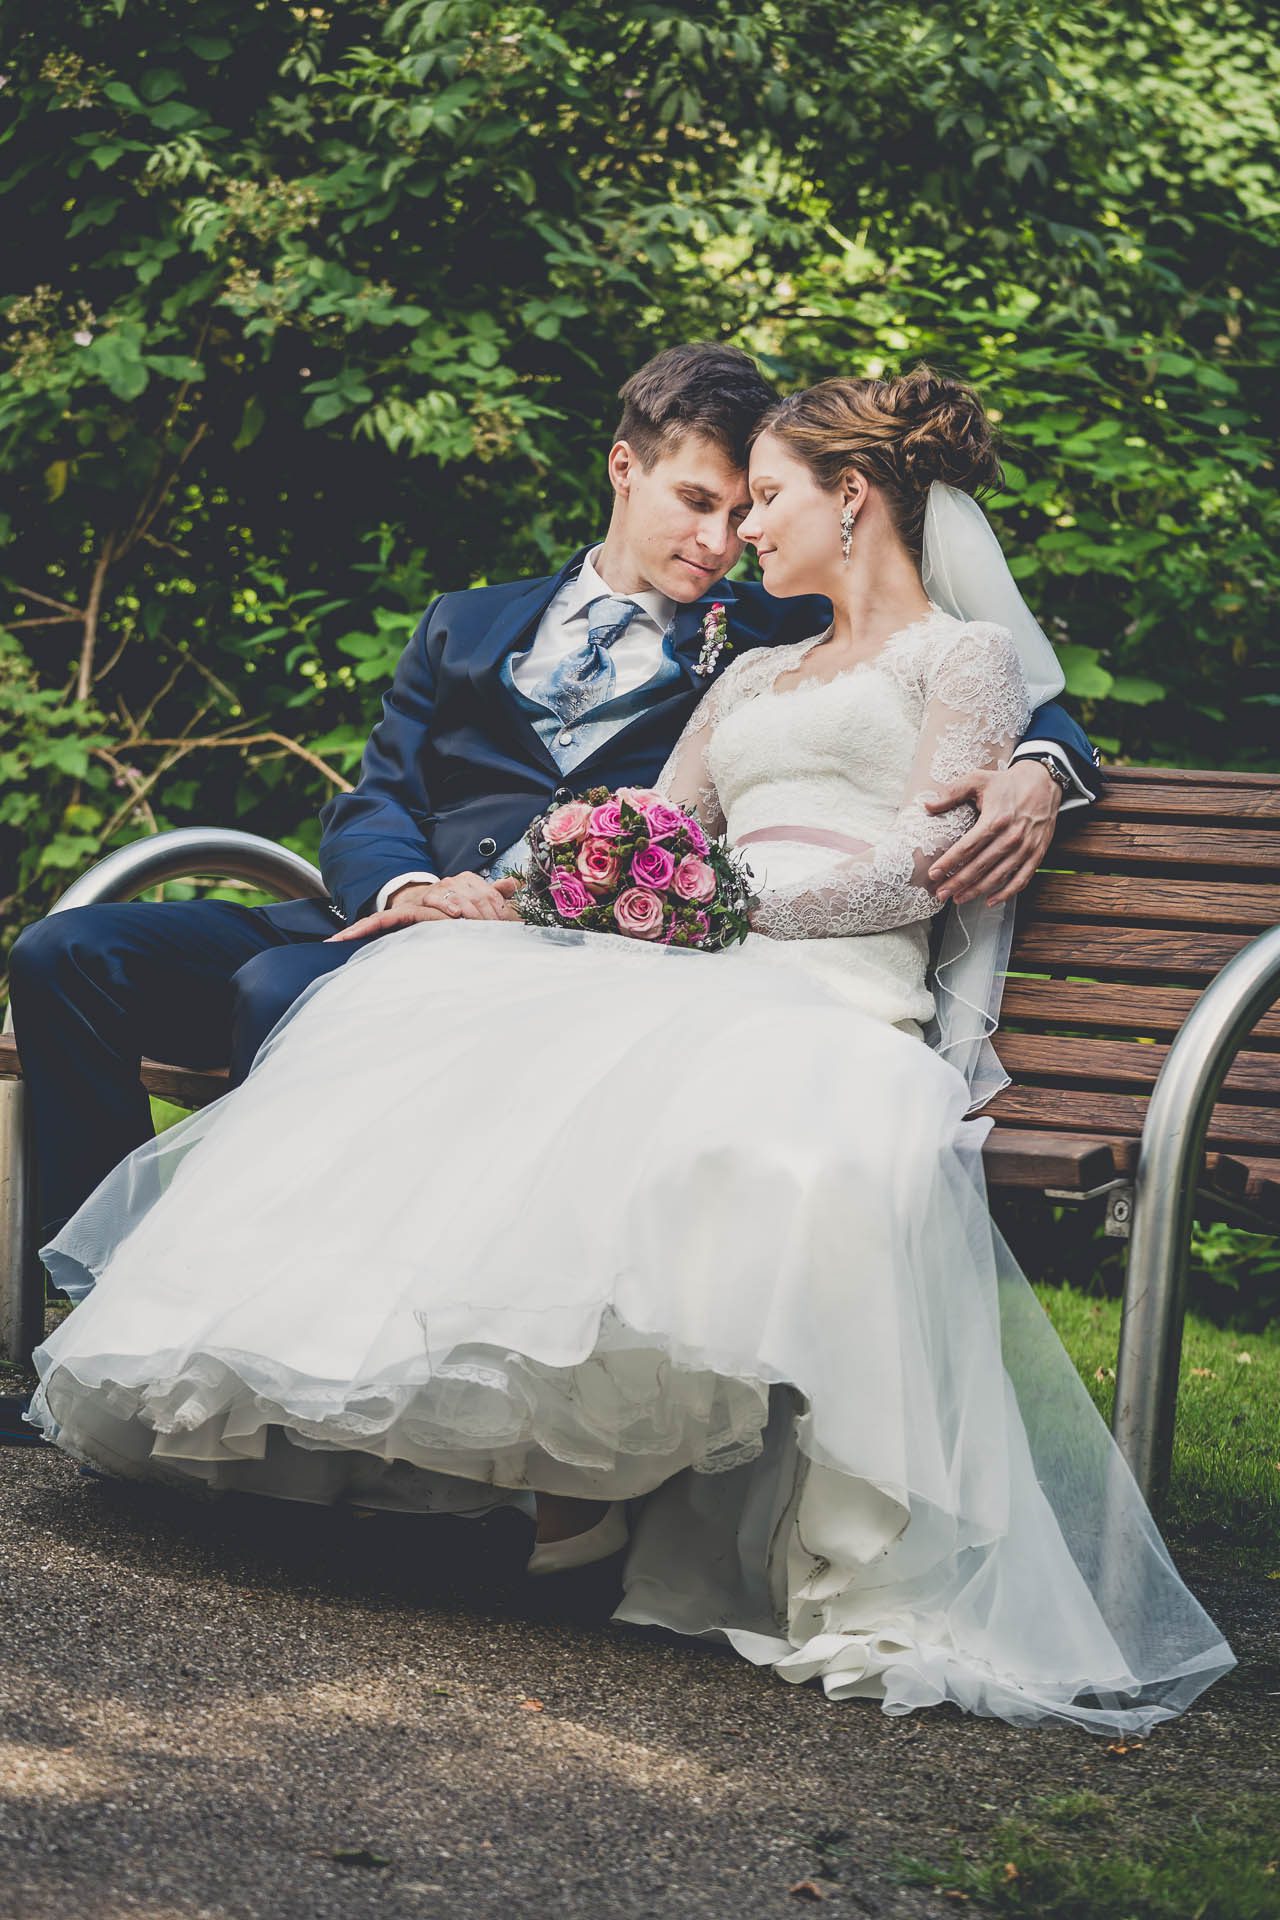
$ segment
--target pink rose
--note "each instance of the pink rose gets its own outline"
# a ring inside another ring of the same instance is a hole
[[[618,858],[607,840],[588,838],[578,852],[577,871],[586,887],[596,894],[607,892],[616,885],[620,871]]]
[[[589,832],[598,838],[610,839],[619,837],[622,832],[621,808],[615,800],[595,808],[591,811],[589,823]]]
[[[691,854],[682,859],[675,870],[673,883],[676,894],[682,899],[698,902],[709,902],[715,897],[716,881],[714,871],[707,863]]]
[[[618,802],[625,801],[636,810],[643,812],[648,804],[659,799],[658,795],[651,790],[634,787],[625,786],[617,788],[615,797]]]
[[[550,883],[550,892],[558,913],[563,919],[575,920],[593,904],[592,896],[580,878],[572,872],[558,871]]]
[[[691,816],[685,815],[683,823],[686,836],[695,854],[702,856],[708,852],[709,845],[706,835],[698,821]]]
[[[665,848],[652,845],[632,856],[630,866],[631,876],[639,886],[657,891],[663,890],[671,883],[675,870],[675,859]]]
[[[582,839],[586,831],[591,809],[583,802],[572,802],[559,807],[547,816],[543,830],[546,840],[553,846],[572,844]]]
[[[632,937],[649,940],[656,939],[663,929],[663,907],[654,892],[636,887],[625,890],[614,903],[614,918],[621,932]]]
[[[685,823],[686,817],[682,810],[660,800],[648,802],[644,809],[649,837],[654,840],[665,840],[671,838]]]

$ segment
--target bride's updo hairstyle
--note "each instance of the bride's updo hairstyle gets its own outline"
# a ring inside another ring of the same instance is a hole
[[[973,388],[922,364],[896,379],[832,378],[783,399],[760,420],[754,438],[767,431],[807,464],[820,487],[833,493],[851,468],[879,490],[902,542],[917,562],[921,559],[924,518],[929,486],[935,479],[972,495],[1004,484],[994,449],[991,425]]]

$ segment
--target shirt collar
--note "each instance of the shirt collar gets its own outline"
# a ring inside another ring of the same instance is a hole
[[[603,548],[598,545],[587,554],[576,577],[566,583],[562,617],[567,619],[575,616],[601,595],[614,593],[598,573],[595,563]],[[657,590],[648,589],[614,597],[631,600],[653,621],[660,631],[665,632],[675,613],[677,603]]]

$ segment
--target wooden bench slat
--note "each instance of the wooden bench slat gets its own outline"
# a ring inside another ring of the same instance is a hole
[[[1166,822],[1139,822],[1108,818],[1100,810],[1097,818],[1090,814],[1077,826],[1069,818],[1059,829],[1052,848],[1054,866],[1088,866],[1091,861],[1100,861],[1106,870],[1133,865],[1169,868],[1174,878],[1190,867],[1245,873],[1274,874],[1280,861],[1280,843],[1273,832],[1256,828],[1204,827],[1191,828]]]
[[[1005,983],[1001,1014],[1002,1032],[1008,1022],[1018,1021],[1058,1027],[1091,1028],[1166,1037],[1176,1033],[1200,996],[1194,988],[1143,986],[1103,982],[1082,984],[1061,981],[1012,978]],[[1280,1005],[1264,1014],[1250,1037],[1252,1043],[1280,1040]]]
[[[1247,1193],[1249,1198],[1254,1198],[1264,1186],[1274,1186],[1280,1199],[1280,1145],[1270,1155],[1243,1154],[1239,1156],[1247,1176]]]
[[[1168,1044],[1105,1039],[999,1032],[994,1043],[1002,1064],[1016,1081],[1037,1080],[1083,1081],[1102,1087],[1152,1087],[1169,1052]],[[1280,1102],[1280,1054],[1240,1052],[1223,1082],[1226,1093]],[[1280,1138],[1280,1117],[1275,1130]]]
[[[999,1123],[1096,1135],[1139,1135],[1149,1102],[1147,1097],[1125,1093],[1078,1089],[1010,1086],[998,1093],[984,1110]],[[1276,1144],[1277,1120],[1275,1109],[1222,1101],[1215,1109],[1209,1131],[1209,1144],[1220,1147],[1267,1148]]]
[[[1044,924],[1034,921],[1015,933],[1009,965],[1015,970],[1049,971],[1055,968],[1078,976],[1096,971],[1112,974],[1167,975],[1178,979],[1208,981],[1253,937],[1244,931],[1218,934],[1198,929],[1168,931],[1146,928],[1108,927],[1057,922]]]
[[[1049,1187],[1085,1192],[1116,1177],[1115,1161],[1109,1141],[1054,1132],[1008,1129],[994,1126],[984,1143],[983,1157],[988,1183],[999,1186],[1038,1189]]]
[[[1280,783],[1265,776],[1259,785],[1223,787],[1201,782],[1167,783],[1141,778],[1120,782],[1111,776],[1093,817],[1112,819],[1156,817],[1222,824],[1234,820],[1257,824],[1280,823]]]
[[[206,1070],[187,1068],[144,1058],[141,1064],[141,1081],[148,1094],[193,1108],[205,1106],[227,1090],[229,1071],[225,1066]],[[21,1078],[21,1069],[15,1035],[0,1033],[0,1080]]]
[[[1264,788],[1275,789],[1280,785],[1280,776],[1269,772],[1249,772],[1245,771],[1144,766],[1106,767],[1103,775],[1107,795],[1116,790],[1121,791],[1134,784],[1155,784],[1175,787],[1186,786],[1234,789]]]
[[[1191,927],[1222,930],[1232,928],[1261,932],[1280,922],[1280,884],[1235,881],[1179,880],[1139,875],[1091,875],[1043,871],[1018,902],[1019,919],[1027,924],[1033,917],[1105,922],[1123,921],[1127,926],[1146,924],[1164,928]]]
[[[205,1070],[185,1068],[144,1058],[141,1064],[141,1081],[148,1094],[185,1107],[202,1108],[228,1090],[229,1070],[224,1067]]]

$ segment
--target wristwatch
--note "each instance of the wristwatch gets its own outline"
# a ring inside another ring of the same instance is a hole
[[[1054,755],[1047,753],[1030,753],[1019,756],[1021,761],[1035,761],[1045,766],[1063,794],[1073,791],[1075,786],[1074,779],[1066,767]]]

